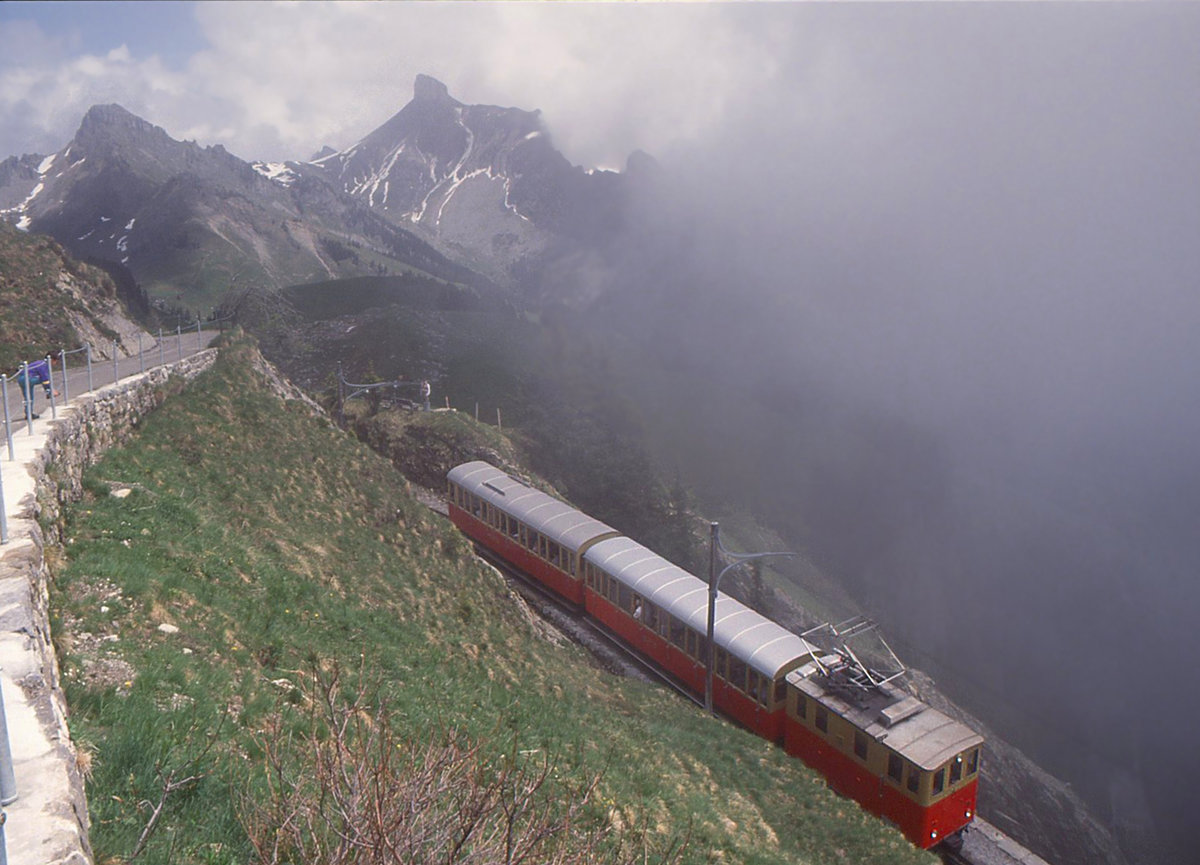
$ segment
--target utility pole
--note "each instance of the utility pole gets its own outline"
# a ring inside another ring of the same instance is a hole
[[[795,557],[797,553],[789,552],[733,553],[724,548],[719,536],[719,523],[714,521],[710,523],[710,551],[707,618],[706,665],[705,688],[705,708],[712,715],[714,711],[713,705],[714,645],[715,610],[720,580],[730,570],[749,561],[772,557]],[[733,560],[718,573],[717,568],[718,553],[726,558]]]

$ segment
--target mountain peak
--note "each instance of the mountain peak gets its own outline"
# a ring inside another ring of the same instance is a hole
[[[451,101],[446,85],[439,81],[424,74],[417,74],[414,85],[414,101],[433,102]]]
[[[151,127],[149,123],[116,103],[93,105],[87,112],[82,120],[81,127],[112,126]]]

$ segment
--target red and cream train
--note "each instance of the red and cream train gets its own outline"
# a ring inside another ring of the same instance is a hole
[[[831,787],[897,826],[914,844],[925,848],[958,840],[975,813],[982,738],[971,729],[889,684],[863,683],[847,653],[818,647],[726,595],[718,595],[715,612],[713,705],[718,711],[782,747],[824,775]],[[449,517],[465,534],[593,619],[694,693],[703,697],[705,685],[708,584],[605,524],[482,461],[459,465],[448,473]]]

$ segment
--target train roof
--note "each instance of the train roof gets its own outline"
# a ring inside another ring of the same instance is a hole
[[[532,487],[484,461],[473,461],[456,466],[448,474],[449,480],[492,504],[552,540],[575,552],[587,542],[601,536],[618,534],[615,529],[551,496]]]
[[[912,696],[886,685],[855,696],[852,700],[829,688],[817,664],[810,662],[789,673],[786,680],[802,693],[820,703],[887,747],[926,771],[933,771],[956,755],[983,742],[983,738],[972,729]],[[836,656],[821,658],[827,668]]]
[[[701,635],[707,631],[707,583],[627,537],[615,537],[598,542],[583,557]],[[727,595],[718,594],[714,616],[714,643],[732,654],[760,673],[773,679],[809,658],[816,650],[808,642]]]

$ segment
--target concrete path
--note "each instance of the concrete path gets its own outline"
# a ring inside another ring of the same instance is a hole
[[[80,423],[103,405],[147,399],[145,392],[175,367],[197,368],[196,356],[214,335],[193,332],[167,336],[160,345],[147,333],[142,354],[113,361],[93,359],[90,386],[84,353],[68,355],[66,382],[56,358],[53,386],[60,392],[52,409],[40,386],[35,386],[35,406],[41,417],[29,424],[22,415],[21,393],[10,377],[0,396],[7,400],[7,422],[0,402],[0,508],[5,541],[0,547],[0,695],[3,699],[16,799],[2,804],[6,820],[0,828],[9,865],[86,865],[91,862],[86,804],[74,749],[67,733],[66,712],[48,621],[48,580],[38,519],[37,485],[47,462],[57,460],[73,443],[62,438],[85,437]],[[4,770],[0,766],[0,787],[5,783]],[[13,793],[0,788],[0,799]],[[89,453],[97,450],[94,442],[87,445]]]

